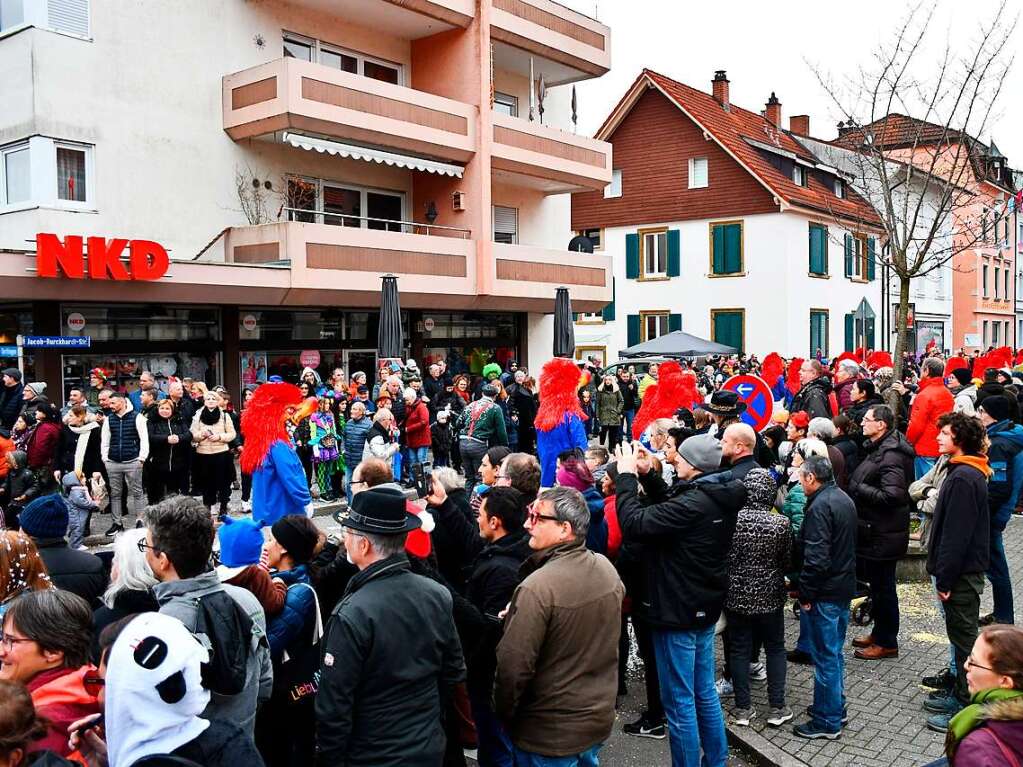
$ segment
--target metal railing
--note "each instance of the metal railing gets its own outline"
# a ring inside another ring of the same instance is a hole
[[[320,210],[284,206],[282,210],[287,213],[288,221],[353,227],[395,232],[466,238],[470,236],[471,230],[462,228],[418,222],[397,220],[338,213]]]

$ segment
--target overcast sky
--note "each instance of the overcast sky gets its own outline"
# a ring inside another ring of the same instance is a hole
[[[810,114],[812,134],[822,138],[833,138],[841,115],[817,81],[811,65],[845,76],[870,63],[872,51],[895,31],[914,3],[907,0],[858,0],[842,3],[831,0],[778,0],[768,3],[750,0],[699,2],[692,0],[560,0],[563,4],[592,16],[611,28],[612,70],[604,77],[578,84],[580,131],[592,135],[644,66],[707,92],[715,69],[727,69],[732,103],[759,113],[773,89],[782,103],[785,128],[790,114]],[[927,1],[937,9],[929,32],[932,45],[920,62],[933,62],[947,38],[963,56],[974,48],[980,22],[991,20],[999,0]],[[983,141],[993,138],[1013,167],[1023,168],[1023,56],[1019,57],[1003,89],[999,112]],[[1014,53],[1023,53],[1023,33],[1016,31],[1011,48]],[[1014,13],[1023,6],[1019,0],[1008,0]]]

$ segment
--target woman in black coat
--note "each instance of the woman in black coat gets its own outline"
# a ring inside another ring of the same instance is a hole
[[[519,420],[518,427],[519,435],[517,448],[519,452],[530,453],[535,453],[536,432],[534,423],[538,405],[534,392],[535,380],[528,376],[520,385],[516,386],[512,399],[512,406],[517,411]]]
[[[147,422],[149,440],[148,477],[147,495],[151,505],[159,502],[165,495],[188,492],[188,464],[191,448],[191,436],[189,424],[180,418],[176,407],[170,399],[164,399],[157,404],[156,409]]]
[[[89,478],[98,472],[105,477],[106,473],[101,456],[101,423],[90,415],[84,405],[76,405],[69,411],[66,422],[62,425],[54,467],[63,475],[72,471],[81,471],[84,477]]]

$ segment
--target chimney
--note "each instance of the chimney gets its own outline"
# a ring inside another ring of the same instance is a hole
[[[726,112],[730,110],[729,97],[729,82],[725,70],[717,70],[712,81],[712,94],[715,100],[718,101]]]
[[[790,127],[789,129],[791,133],[803,136],[810,136],[810,130],[809,125],[810,119],[808,115],[791,115],[789,121]]]
[[[777,127],[781,128],[781,104],[778,100],[773,90],[766,104],[765,116],[767,120]]]

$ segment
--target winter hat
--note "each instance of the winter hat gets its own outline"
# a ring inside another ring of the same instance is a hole
[[[299,515],[287,515],[275,522],[271,528],[272,535],[283,547],[292,558],[296,564],[305,564],[311,559],[319,537],[309,519]]]
[[[16,382],[21,383],[22,379],[22,375],[21,371],[17,368],[7,368],[2,370],[2,374],[13,378]]]
[[[959,385],[964,387],[970,385],[972,380],[972,375],[967,368],[960,368],[952,371],[951,375],[955,378]]]
[[[749,470],[743,480],[743,484],[747,492],[746,508],[763,511],[771,511],[776,498],[778,486],[776,481],[768,470],[757,467]]]
[[[278,375],[271,375],[268,379],[268,383],[284,383],[282,376]]]
[[[694,468],[703,473],[713,472],[720,468],[722,453],[720,442],[714,437],[708,434],[703,434],[690,437],[684,441],[678,449],[679,455]]]
[[[234,568],[245,567],[259,563],[264,541],[262,530],[262,524],[251,519],[234,519],[226,517],[217,534],[220,545],[220,563],[227,568]]]
[[[804,411],[798,411],[791,414],[789,420],[792,425],[799,429],[807,429],[809,425],[809,415]]]
[[[67,533],[69,521],[68,507],[60,494],[52,494],[37,498],[28,504],[21,513],[20,524],[23,532],[36,539],[50,539],[63,538]]]
[[[30,389],[37,396],[44,396],[47,386],[46,382],[33,382],[25,385],[25,389]]]
[[[69,471],[63,475],[61,482],[64,489],[69,492],[74,487],[81,486],[81,482],[74,471]]]
[[[449,411],[446,409],[437,412],[437,422],[441,424],[446,424],[448,420],[449,416]]]
[[[411,359],[407,361],[405,366],[407,370],[411,371],[418,372],[418,368],[417,364],[415,360]]]
[[[997,422],[1005,420],[1009,418],[1009,401],[1005,396],[999,395],[990,395],[983,400],[977,407],[985,412]]]
[[[108,376],[103,368],[96,367],[89,371],[89,376],[91,377],[95,376],[103,382],[107,380]]]

